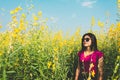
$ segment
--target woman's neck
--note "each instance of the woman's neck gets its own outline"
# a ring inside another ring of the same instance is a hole
[[[87,48],[84,52],[84,55],[85,57],[93,53],[95,51],[91,51],[93,50]]]
[[[91,50],[90,46],[89,48],[88,46],[84,52],[87,54],[90,54],[94,52],[95,51]]]
[[[87,47],[85,51],[88,52],[92,52],[91,48],[89,47]]]

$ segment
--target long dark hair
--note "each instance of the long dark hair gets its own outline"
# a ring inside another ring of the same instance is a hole
[[[92,51],[98,50],[97,47],[97,40],[94,34],[92,33],[87,33],[83,35],[81,44],[82,48],[80,51],[85,51],[86,49],[86,48],[83,44],[84,38],[86,35],[90,37],[92,41],[92,42],[90,47]]]

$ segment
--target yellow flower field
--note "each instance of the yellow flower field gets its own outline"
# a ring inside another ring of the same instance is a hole
[[[63,35],[62,31],[54,32],[50,29],[48,25],[46,24],[49,19],[47,18],[43,18],[42,15],[43,13],[40,11],[34,15],[29,18],[32,20],[26,20],[27,14],[23,13],[19,14],[20,11],[23,10],[22,7],[19,6],[13,10],[10,11],[11,17],[11,22],[9,22],[9,26],[7,30],[3,32],[0,32],[0,80],[72,80],[74,79],[75,71],[77,64],[77,53],[81,48],[81,39],[82,35],[80,33],[80,29],[77,29],[75,33],[71,35],[65,34],[67,35]],[[103,52],[104,52],[105,57],[104,64],[104,79],[107,80],[107,79],[112,80],[118,80],[119,77],[120,79],[120,69],[119,71],[120,63],[120,24],[119,22],[111,24],[108,30],[105,29],[104,22],[98,21],[98,26],[102,27],[101,28],[101,31],[91,31],[97,36],[98,42],[98,48]],[[91,24],[92,28],[93,28],[95,22],[93,16],[92,19],[93,20]],[[1,28],[5,26],[0,25],[0,29]]]

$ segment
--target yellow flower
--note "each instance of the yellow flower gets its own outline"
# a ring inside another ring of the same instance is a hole
[[[92,17],[91,26],[93,27],[95,24],[95,20],[94,16]]]
[[[43,25],[39,28],[43,31],[45,28],[45,26]]]
[[[40,19],[36,16],[33,16],[33,18],[36,22],[37,21]]]
[[[39,25],[36,21],[35,23],[34,21],[33,26],[38,26]]]
[[[14,24],[18,24],[17,17],[16,16],[12,16],[12,20]]]
[[[10,14],[15,14],[15,12],[16,11],[12,10],[11,9]]]
[[[2,28],[2,25],[0,25],[0,28]]]
[[[91,80],[91,76],[90,78],[89,76],[87,80]]]
[[[54,72],[55,68],[55,64],[52,65],[52,69]]]
[[[48,68],[49,69],[52,64],[53,63],[49,61],[47,64]]]
[[[17,63],[15,63],[16,68],[18,66],[20,65]]]
[[[64,46],[65,45],[67,44],[67,40],[62,41],[64,42]]]
[[[54,40],[62,40],[62,31],[60,31],[58,32],[54,35]]]
[[[95,77],[95,71],[93,69],[91,72],[92,77]]]
[[[26,16],[23,12],[22,17],[22,18],[26,18]]]
[[[19,38],[19,42],[23,45],[25,44],[25,42],[24,38]]]
[[[92,64],[91,62],[89,70],[91,70],[94,66],[93,62]]]
[[[19,10],[13,10],[13,14],[16,14],[18,11]]]
[[[55,52],[58,52],[58,48],[56,46],[54,49]]]
[[[75,48],[71,48],[68,52],[68,54],[72,53],[74,49]]]
[[[0,57],[3,53],[2,50],[1,52],[0,50]]]
[[[18,6],[17,8],[18,10],[22,10],[21,6]]]
[[[120,54],[120,47],[118,51]]]
[[[42,12],[40,10],[38,13],[38,16],[42,17],[40,16],[42,16]]]
[[[118,22],[117,25],[117,27],[120,27],[120,22]]]
[[[15,34],[16,33],[19,33],[21,31],[19,30],[21,29],[18,28],[14,29]]]
[[[60,48],[63,47],[64,44],[61,40],[59,43]]]
[[[24,19],[20,19],[19,29],[22,31],[22,30],[26,30],[25,24],[26,24],[24,21]]]
[[[14,14],[23,9],[19,6],[13,10],[10,11],[10,14]]]
[[[47,21],[48,21],[48,18],[44,19]]]
[[[75,33],[75,36],[79,36],[80,34],[80,28],[78,28]]]
[[[58,58],[56,57],[53,58],[55,59],[53,60],[58,61]]]
[[[16,16],[12,16],[13,21],[15,18],[16,20]]]
[[[92,62],[90,66],[92,67],[90,68],[94,67],[94,65]]]
[[[98,26],[102,28],[104,27],[104,23],[99,20],[98,22]]]
[[[16,8],[14,11],[16,14],[19,10],[19,8]]]
[[[16,12],[16,13],[21,10],[23,9],[19,6],[17,8],[16,7],[14,11]]]
[[[31,78],[33,75],[31,72],[30,74]]]
[[[118,4],[120,1],[120,0],[118,0]]]

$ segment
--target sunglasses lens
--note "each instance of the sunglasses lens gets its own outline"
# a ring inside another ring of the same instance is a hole
[[[83,42],[85,40],[87,42],[91,39],[88,38],[84,38]]]
[[[89,40],[89,38],[86,38],[86,42],[90,41]]]

